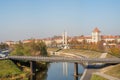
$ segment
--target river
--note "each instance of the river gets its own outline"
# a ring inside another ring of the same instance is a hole
[[[31,79],[29,80],[80,80],[81,75],[80,77],[80,75],[77,77],[74,76],[74,64],[72,63],[63,62],[65,63],[60,62],[62,63],[50,63],[47,69],[43,71],[39,72],[36,73],[36,76],[31,76]],[[84,68],[80,63],[78,66],[78,70],[79,74],[82,74],[84,70]]]

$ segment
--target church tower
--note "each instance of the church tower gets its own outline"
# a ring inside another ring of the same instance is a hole
[[[101,39],[100,30],[97,28],[95,28],[92,33],[92,42],[98,43],[96,42],[101,41]]]
[[[68,41],[67,37],[68,39],[67,32],[65,32],[62,34],[62,38],[63,40],[62,41],[63,49],[69,49],[68,42]]]
[[[63,42],[62,40],[63,44],[63,45],[67,45],[67,32],[64,32],[62,35],[62,36]]]

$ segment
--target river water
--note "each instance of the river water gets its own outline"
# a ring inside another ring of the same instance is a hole
[[[33,77],[29,80],[80,80],[80,77],[82,76],[79,75],[79,77],[75,77],[74,74],[74,63],[70,63],[64,62],[65,63],[60,62],[62,63],[50,63],[47,69],[41,72],[37,72],[36,75],[37,76],[31,76]],[[78,71],[80,75],[81,73],[82,74],[84,70],[84,68],[80,63],[78,66]]]

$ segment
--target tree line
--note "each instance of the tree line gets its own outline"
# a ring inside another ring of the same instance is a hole
[[[14,44],[12,47],[13,51],[12,49],[11,55],[15,55],[24,56],[22,55],[31,56],[47,56],[48,55],[47,52],[47,47],[44,42],[40,41],[39,42],[35,42],[35,40],[32,40],[32,42],[23,44],[20,40],[18,44]]]
[[[92,42],[89,43],[85,40],[84,40],[81,42],[80,42],[76,40],[73,40],[69,42],[69,44],[70,48],[77,49],[89,50],[101,52],[106,52],[118,57],[120,57],[120,46],[117,46],[120,45],[120,43],[117,43],[113,42],[117,45],[109,45],[110,43],[111,42],[107,42],[103,41],[103,40],[96,43],[92,43]],[[106,43],[106,45],[102,45],[105,43]]]

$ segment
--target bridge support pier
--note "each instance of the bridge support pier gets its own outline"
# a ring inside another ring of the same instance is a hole
[[[74,63],[74,80],[78,80],[78,63]]]
[[[74,76],[78,76],[78,63],[74,63]]]
[[[31,74],[35,74],[36,70],[36,62],[34,61],[30,61],[30,64]]]

